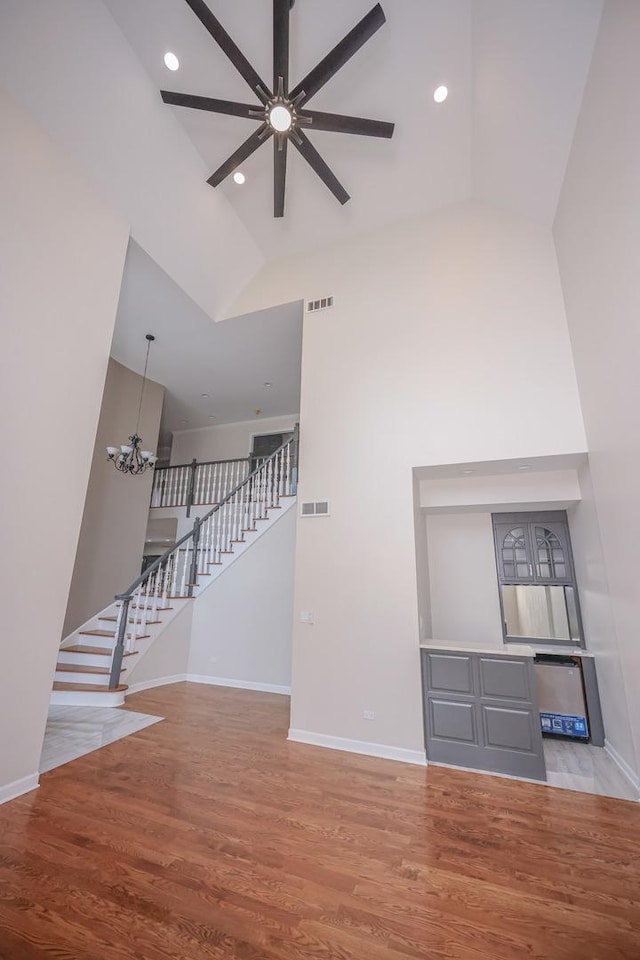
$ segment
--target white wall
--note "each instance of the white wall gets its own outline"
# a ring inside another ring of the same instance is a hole
[[[582,499],[568,514],[569,523],[586,644],[589,650],[595,652],[600,695],[607,739],[632,767],[635,754],[629,712],[629,696],[635,696],[634,689],[627,691],[624,680],[621,651],[613,609],[614,599],[612,595],[605,560],[592,480],[589,466],[585,465],[580,471]]]
[[[2,433],[4,449],[11,454],[2,473],[3,535],[3,657],[0,675],[0,798],[3,786],[36,773],[87,486],[128,237],[127,224],[107,208],[79,171],[5,95],[0,95],[0,313],[3,325],[3,343],[0,358]],[[42,555],[43,537],[50,550]]]
[[[333,515],[324,521],[298,520],[295,609],[314,612],[314,627],[294,624],[292,727],[301,730],[415,750],[423,749],[414,540],[412,467],[585,451],[585,440],[552,238],[547,232],[508,215],[474,206],[451,207],[430,219],[389,228],[345,245],[273,264],[252,283],[232,309],[236,314],[299,298],[318,288],[335,296],[336,308],[304,318],[299,499],[331,499]],[[375,722],[363,720],[364,709],[376,712]]]
[[[0,84],[86,172],[103,197],[128,219],[134,239],[212,318],[264,261],[258,248],[224,196],[205,182],[211,173],[170,108],[162,102],[159,92],[101,0],[1,0]]]
[[[262,535],[210,586],[195,600],[188,670],[190,674],[287,687],[291,684],[291,654],[296,512],[295,507],[290,509]]]
[[[630,745],[624,722],[610,724],[606,715],[607,736],[626,762],[640,774],[640,644],[639,640],[640,514],[638,503],[638,478],[640,474],[640,433],[638,429],[640,333],[640,176],[640,128],[637,99],[640,82],[640,5],[632,0],[607,0],[554,228],[557,251],[589,447],[593,497],[598,518],[607,580],[612,600],[613,625],[603,624],[602,643],[619,663],[626,690],[634,748]],[[612,682],[611,689],[602,693],[609,704],[619,697],[619,682]]]
[[[126,672],[122,680],[129,686],[167,678],[182,677],[186,676],[194,605],[195,601],[187,604],[168,625],[154,642],[143,657],[136,664],[130,675]]]
[[[423,479],[420,483],[420,502],[422,507],[432,511],[452,512],[459,509],[485,509],[489,506],[492,511],[512,511],[526,509],[566,509],[567,505],[580,499],[580,486],[576,469],[536,471],[508,474],[467,477],[453,477],[446,479]]]
[[[125,443],[135,428],[143,378],[112,359],[109,363],[95,441],[91,470],[63,631],[65,637],[114,600],[115,595],[124,591],[140,575],[153,474],[152,470],[135,478],[118,472],[108,460],[105,447]],[[152,381],[146,381],[138,434],[143,438],[143,449],[156,450],[164,392],[163,387]]]
[[[427,532],[432,638],[440,642],[459,641],[502,646],[503,638],[493,537],[491,513],[432,514],[425,517]]]
[[[253,436],[258,434],[281,433],[293,431],[300,414],[294,413],[286,416],[271,418],[258,419],[198,429],[192,429],[174,432],[171,456],[171,465],[190,463],[193,458],[204,461],[247,458],[251,450]]]

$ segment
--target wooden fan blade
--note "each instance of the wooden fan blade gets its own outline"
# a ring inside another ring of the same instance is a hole
[[[207,181],[210,185],[216,187],[229,175],[245,160],[255,152],[272,134],[271,130],[267,124],[264,123],[215,171]]]
[[[217,99],[162,90],[161,95],[164,102],[169,104],[222,114],[235,116],[262,121],[265,113],[259,105],[252,105]],[[262,111],[260,116],[251,116],[258,111]]]
[[[333,49],[290,93],[290,99],[295,100],[300,94],[305,93],[299,105],[310,100],[328,81],[377,31],[387,21],[381,6],[379,2]]]
[[[282,93],[286,94],[289,81],[289,48],[290,26],[290,0],[273,0],[273,90],[276,95],[279,91],[279,83],[282,78]]]
[[[297,112],[303,117],[311,119],[312,123],[309,129],[391,139],[394,132],[394,124],[389,122],[368,119],[302,109]]]
[[[244,79],[253,91],[265,104],[271,97],[271,93],[264,82],[231,38],[222,25],[210,10],[203,0],[186,0],[186,2]]]
[[[288,137],[284,137],[274,136],[274,217],[280,218],[284,217],[287,152]]]
[[[296,132],[300,142],[299,144],[293,137],[292,142],[296,148],[310,165],[316,173],[343,206],[350,198],[350,196],[335,176],[321,156],[302,131],[299,128]]]

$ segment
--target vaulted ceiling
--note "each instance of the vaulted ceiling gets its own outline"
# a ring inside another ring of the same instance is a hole
[[[318,94],[310,105],[316,109],[395,121],[397,130],[391,142],[317,131],[309,136],[353,198],[342,208],[295,151],[290,151],[285,219],[273,220],[273,151],[260,148],[242,167],[247,182],[240,187],[229,178],[220,187],[268,258],[304,250],[472,197],[550,224],[556,209],[601,14],[602,0],[381,0],[388,22]],[[159,88],[247,102],[248,87],[183,0],[106,0],[107,6],[153,80]],[[297,0],[291,15],[291,76],[295,83],[374,5],[370,0]],[[270,79],[272,58],[271,0],[207,0],[210,7],[260,74]],[[212,172],[217,168],[256,127],[253,121],[169,106]],[[180,70],[169,72],[162,59],[169,49],[180,58]],[[432,98],[438,84],[447,84],[450,97],[440,106]]]

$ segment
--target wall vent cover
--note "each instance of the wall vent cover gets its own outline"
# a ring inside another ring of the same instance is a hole
[[[300,513],[301,517],[322,516],[330,516],[330,502],[326,500],[325,501],[309,502],[302,502]]]
[[[307,301],[307,312],[314,312],[334,307],[334,297],[332,296]]]

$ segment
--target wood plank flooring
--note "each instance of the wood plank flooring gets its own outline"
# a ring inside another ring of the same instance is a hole
[[[8,960],[328,960],[640,960],[640,804],[433,767],[426,769],[286,742],[289,703],[286,697],[181,683],[130,697],[130,709],[166,717],[164,721],[42,776],[40,790],[0,807],[0,958]]]

